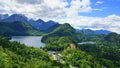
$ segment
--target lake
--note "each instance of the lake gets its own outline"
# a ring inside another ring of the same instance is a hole
[[[13,41],[20,42],[22,44],[24,44],[28,46],[39,47],[44,47],[45,45],[45,44],[41,42],[42,36],[12,36],[12,39],[9,41]]]
[[[91,41],[87,42],[81,42],[77,44],[82,44],[80,45],[85,44],[96,44],[96,42],[92,42]]]

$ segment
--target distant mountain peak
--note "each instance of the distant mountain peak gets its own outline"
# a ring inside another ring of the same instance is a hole
[[[41,19],[39,19],[35,22],[45,22]]]
[[[51,20],[47,21],[48,22],[52,22],[50,23],[54,22],[55,24],[55,21]]]
[[[10,17],[9,16],[8,14],[0,14],[0,20]]]
[[[9,17],[20,18],[28,19],[25,15],[21,14],[14,14]]]
[[[75,29],[70,25],[71,24],[65,23],[60,26],[64,27],[64,29],[67,28]]]
[[[80,29],[82,30],[76,29],[77,32],[82,33],[87,35],[91,35],[100,34],[107,34],[112,33],[110,31],[106,30],[97,30],[85,29]]]
[[[61,31],[68,33],[66,32],[70,33],[67,31],[73,32],[76,30],[70,25],[71,24],[65,23],[61,25],[52,32],[56,32]]]
[[[10,22],[19,21],[23,22],[28,23],[28,18],[25,16],[21,14],[14,14],[10,16],[9,17],[2,20],[4,22]]]

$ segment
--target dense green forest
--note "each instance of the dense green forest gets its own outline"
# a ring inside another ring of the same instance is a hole
[[[36,33],[36,30],[28,25],[20,22],[12,22],[16,24],[12,25],[11,26],[11,22],[8,22],[6,23],[0,23],[0,25],[2,25],[0,32],[0,68],[69,68],[73,67],[82,68],[119,68],[120,66],[120,35],[115,33],[111,33],[107,35],[102,34],[100,35],[87,35],[76,32],[74,28],[73,28],[68,24],[67,23],[60,25],[55,29],[51,32],[43,35],[42,42],[46,43],[46,46],[43,48],[39,48],[29,47],[23,44],[21,44],[17,42],[11,42],[7,39],[10,39],[11,35],[11,33],[9,32],[15,33],[19,33],[14,35],[16,35],[20,34],[21,35],[34,35],[36,34],[40,32],[38,32]],[[61,57],[64,61],[64,63],[63,63],[59,60],[54,60],[52,55],[49,55],[48,51],[53,51],[61,55]],[[87,42],[90,41],[95,43],[93,44],[77,44],[83,42]],[[19,26],[17,28],[13,27],[15,26]],[[23,30],[26,30],[22,32],[19,32]],[[32,32],[34,34],[29,34]],[[5,29],[5,31],[3,30],[1,29]],[[31,32],[29,33],[28,33],[29,31]],[[33,30],[31,31],[29,30]],[[35,34],[34,32],[35,30]]]
[[[0,68],[64,68],[68,67],[64,65],[66,64],[62,64],[59,62],[51,60],[49,54],[48,56],[47,52],[44,51],[39,48],[29,47],[28,47],[23,44],[22,44],[15,42],[11,42],[7,41],[4,37],[0,37]]]
[[[45,36],[44,35],[43,37],[43,41],[48,45],[45,46],[46,51],[47,50],[60,51],[61,55],[62,53],[63,59],[67,62],[65,63],[76,67],[83,68],[119,68],[120,66],[120,35],[115,33],[111,33],[107,35],[102,35],[86,36],[85,38],[85,35],[80,35],[79,40],[80,41],[84,41],[82,42],[88,41],[92,41],[96,43],[92,44],[78,44],[77,45],[78,41],[76,41],[73,35],[66,31],[65,32],[66,33],[70,34],[71,35],[55,36],[58,34],[62,34],[59,31],[55,30],[54,32]],[[70,44],[74,44],[75,48],[73,49],[70,48]],[[64,31],[65,30],[60,31],[64,34]],[[44,37],[45,37],[45,41],[44,41]]]
[[[50,37],[60,38],[60,37],[64,36],[68,36],[72,38],[76,41],[78,42],[78,40],[79,42],[82,37],[80,37],[82,34],[77,33],[73,27],[70,27],[72,26],[66,23],[61,25],[60,26],[47,35],[44,36],[42,40],[42,42],[46,42],[46,43],[50,41]]]

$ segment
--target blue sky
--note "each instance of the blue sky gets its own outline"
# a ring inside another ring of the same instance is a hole
[[[95,10],[93,10],[90,12],[81,12],[77,13],[81,16],[81,15],[84,16],[97,17],[105,17],[109,15],[115,14],[116,15],[120,15],[120,11],[119,13],[120,9],[120,0],[91,0],[91,5],[90,6]],[[67,0],[68,3],[72,2],[70,1],[72,0]],[[71,6],[69,5],[68,5],[67,8]]]
[[[94,8],[97,8],[102,10],[100,11],[93,11],[93,14],[96,16],[101,17],[105,17],[112,14],[120,15],[120,11],[119,13],[120,9],[120,0],[100,0],[101,4],[97,4],[96,6],[96,2],[99,0],[91,0],[92,2],[91,6]],[[92,15],[91,14],[91,16],[92,16]]]
[[[52,20],[58,22],[62,24],[64,23],[68,23],[72,25],[74,27],[80,29],[89,29],[98,30],[100,29],[107,30],[115,32],[120,33],[119,28],[120,30],[120,0],[1,0],[0,3],[0,10],[1,14],[10,14],[8,15],[15,14],[23,14],[29,18],[36,19],[34,20],[41,18],[39,19],[43,19],[45,21]]]

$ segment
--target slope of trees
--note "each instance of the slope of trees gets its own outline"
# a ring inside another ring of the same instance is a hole
[[[52,59],[51,61],[50,58],[48,54],[46,53],[48,52],[43,51],[38,48],[28,47],[23,44],[22,44],[15,42],[10,42],[6,40],[2,37],[1,39],[0,37],[0,68],[60,68],[58,67],[62,68],[66,68],[64,67],[66,66],[58,62],[57,61],[55,65],[55,63]]]
[[[83,68],[100,68],[103,66],[99,64],[97,60],[95,60],[93,56],[86,53],[85,52],[78,49],[68,49],[70,48],[67,49],[62,52],[64,60],[69,64],[76,67]]]
[[[74,39],[75,42],[76,40],[76,42],[80,41],[83,36],[81,38],[80,36],[82,35],[77,32],[76,31],[73,27],[66,23],[64,24],[63,24],[56,28],[55,30],[48,34],[44,36],[43,35],[42,42],[49,43],[48,40],[50,40],[50,37],[54,38],[52,37],[57,38],[59,38],[64,36],[68,36]]]
[[[95,40],[96,43],[94,44],[83,44],[79,45],[73,40],[75,39],[69,36],[55,37],[50,36],[47,44],[45,48],[48,50],[60,51],[62,53],[63,57],[63,58],[68,65],[70,65],[81,68],[105,68],[103,67],[108,68],[119,68],[120,66],[120,44],[119,39],[120,41],[120,35],[115,33],[111,33],[107,35],[99,35],[93,36],[93,39],[92,37],[90,38],[93,42]],[[76,49],[70,49],[69,47],[71,43],[77,44],[76,45]]]
[[[13,35],[11,36],[16,35],[38,35],[42,34],[30,25],[30,24],[18,21],[14,21],[16,22],[0,22],[0,35]]]

